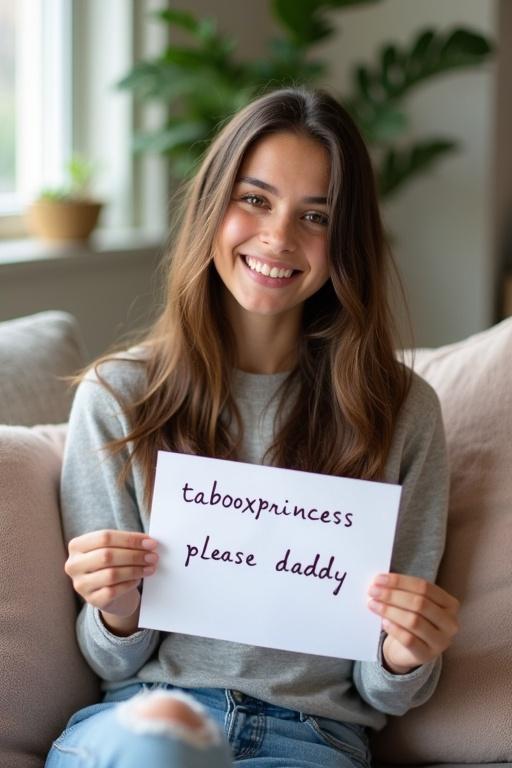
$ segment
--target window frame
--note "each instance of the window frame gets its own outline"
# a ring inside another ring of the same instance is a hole
[[[62,183],[65,162],[70,153],[72,130],[71,79],[72,58],[71,51],[72,7],[67,0],[18,0],[16,6],[15,77],[16,173],[14,193],[0,194],[0,217],[12,224],[16,216],[20,216],[30,200],[42,187]]]
[[[115,0],[108,4],[100,0],[19,0],[19,14],[29,14],[38,30],[27,53],[20,50],[20,63],[19,98],[31,116],[20,129],[22,137],[17,149],[21,182],[18,194],[9,200],[0,200],[0,240],[27,237],[24,214],[29,203],[43,187],[62,184],[65,164],[73,152],[84,155],[97,170],[92,189],[94,195],[106,203],[100,224],[101,228],[122,232],[133,227],[155,232],[165,229],[167,224],[169,182],[166,162],[160,157],[133,157],[131,143],[135,128],[140,129],[140,112],[133,103],[133,95],[128,92],[116,92],[115,84],[132,66],[135,61],[160,49],[166,32],[148,18],[151,11],[161,8],[167,0]],[[46,60],[38,73],[28,58],[31,52],[33,61]],[[39,82],[39,96],[34,99],[35,87]],[[48,45],[48,39],[54,40],[55,45]]]

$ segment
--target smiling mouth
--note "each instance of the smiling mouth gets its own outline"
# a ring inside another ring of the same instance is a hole
[[[277,266],[271,266],[267,263],[259,260],[251,256],[241,255],[242,258],[249,269],[264,276],[279,280],[289,278],[301,271],[301,270]]]

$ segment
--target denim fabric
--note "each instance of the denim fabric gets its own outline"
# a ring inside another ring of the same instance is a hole
[[[178,690],[169,685],[152,685],[137,684],[128,686],[107,694],[103,702],[81,710],[72,717],[62,735],[56,740],[48,757],[45,768],[179,768],[225,768],[242,765],[246,768],[370,768],[370,758],[366,733],[363,727],[322,718],[271,705],[236,691],[217,689],[184,690],[203,706],[223,736],[219,744],[205,748],[195,746],[169,734],[143,734],[132,732],[116,715],[116,704],[125,701],[143,690]]]

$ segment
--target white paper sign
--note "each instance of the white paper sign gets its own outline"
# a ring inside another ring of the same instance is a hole
[[[159,561],[156,573],[144,581],[139,626],[248,644],[349,659],[376,660],[381,620],[367,608],[369,585],[374,576],[389,569],[401,488],[395,485],[356,480],[160,451],[158,457],[149,534],[159,542]]]

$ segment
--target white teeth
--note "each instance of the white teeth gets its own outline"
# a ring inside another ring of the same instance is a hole
[[[293,273],[293,269],[288,269],[273,267],[271,268],[265,263],[260,262],[252,257],[245,257],[245,261],[248,266],[252,270],[272,278],[289,278]]]

